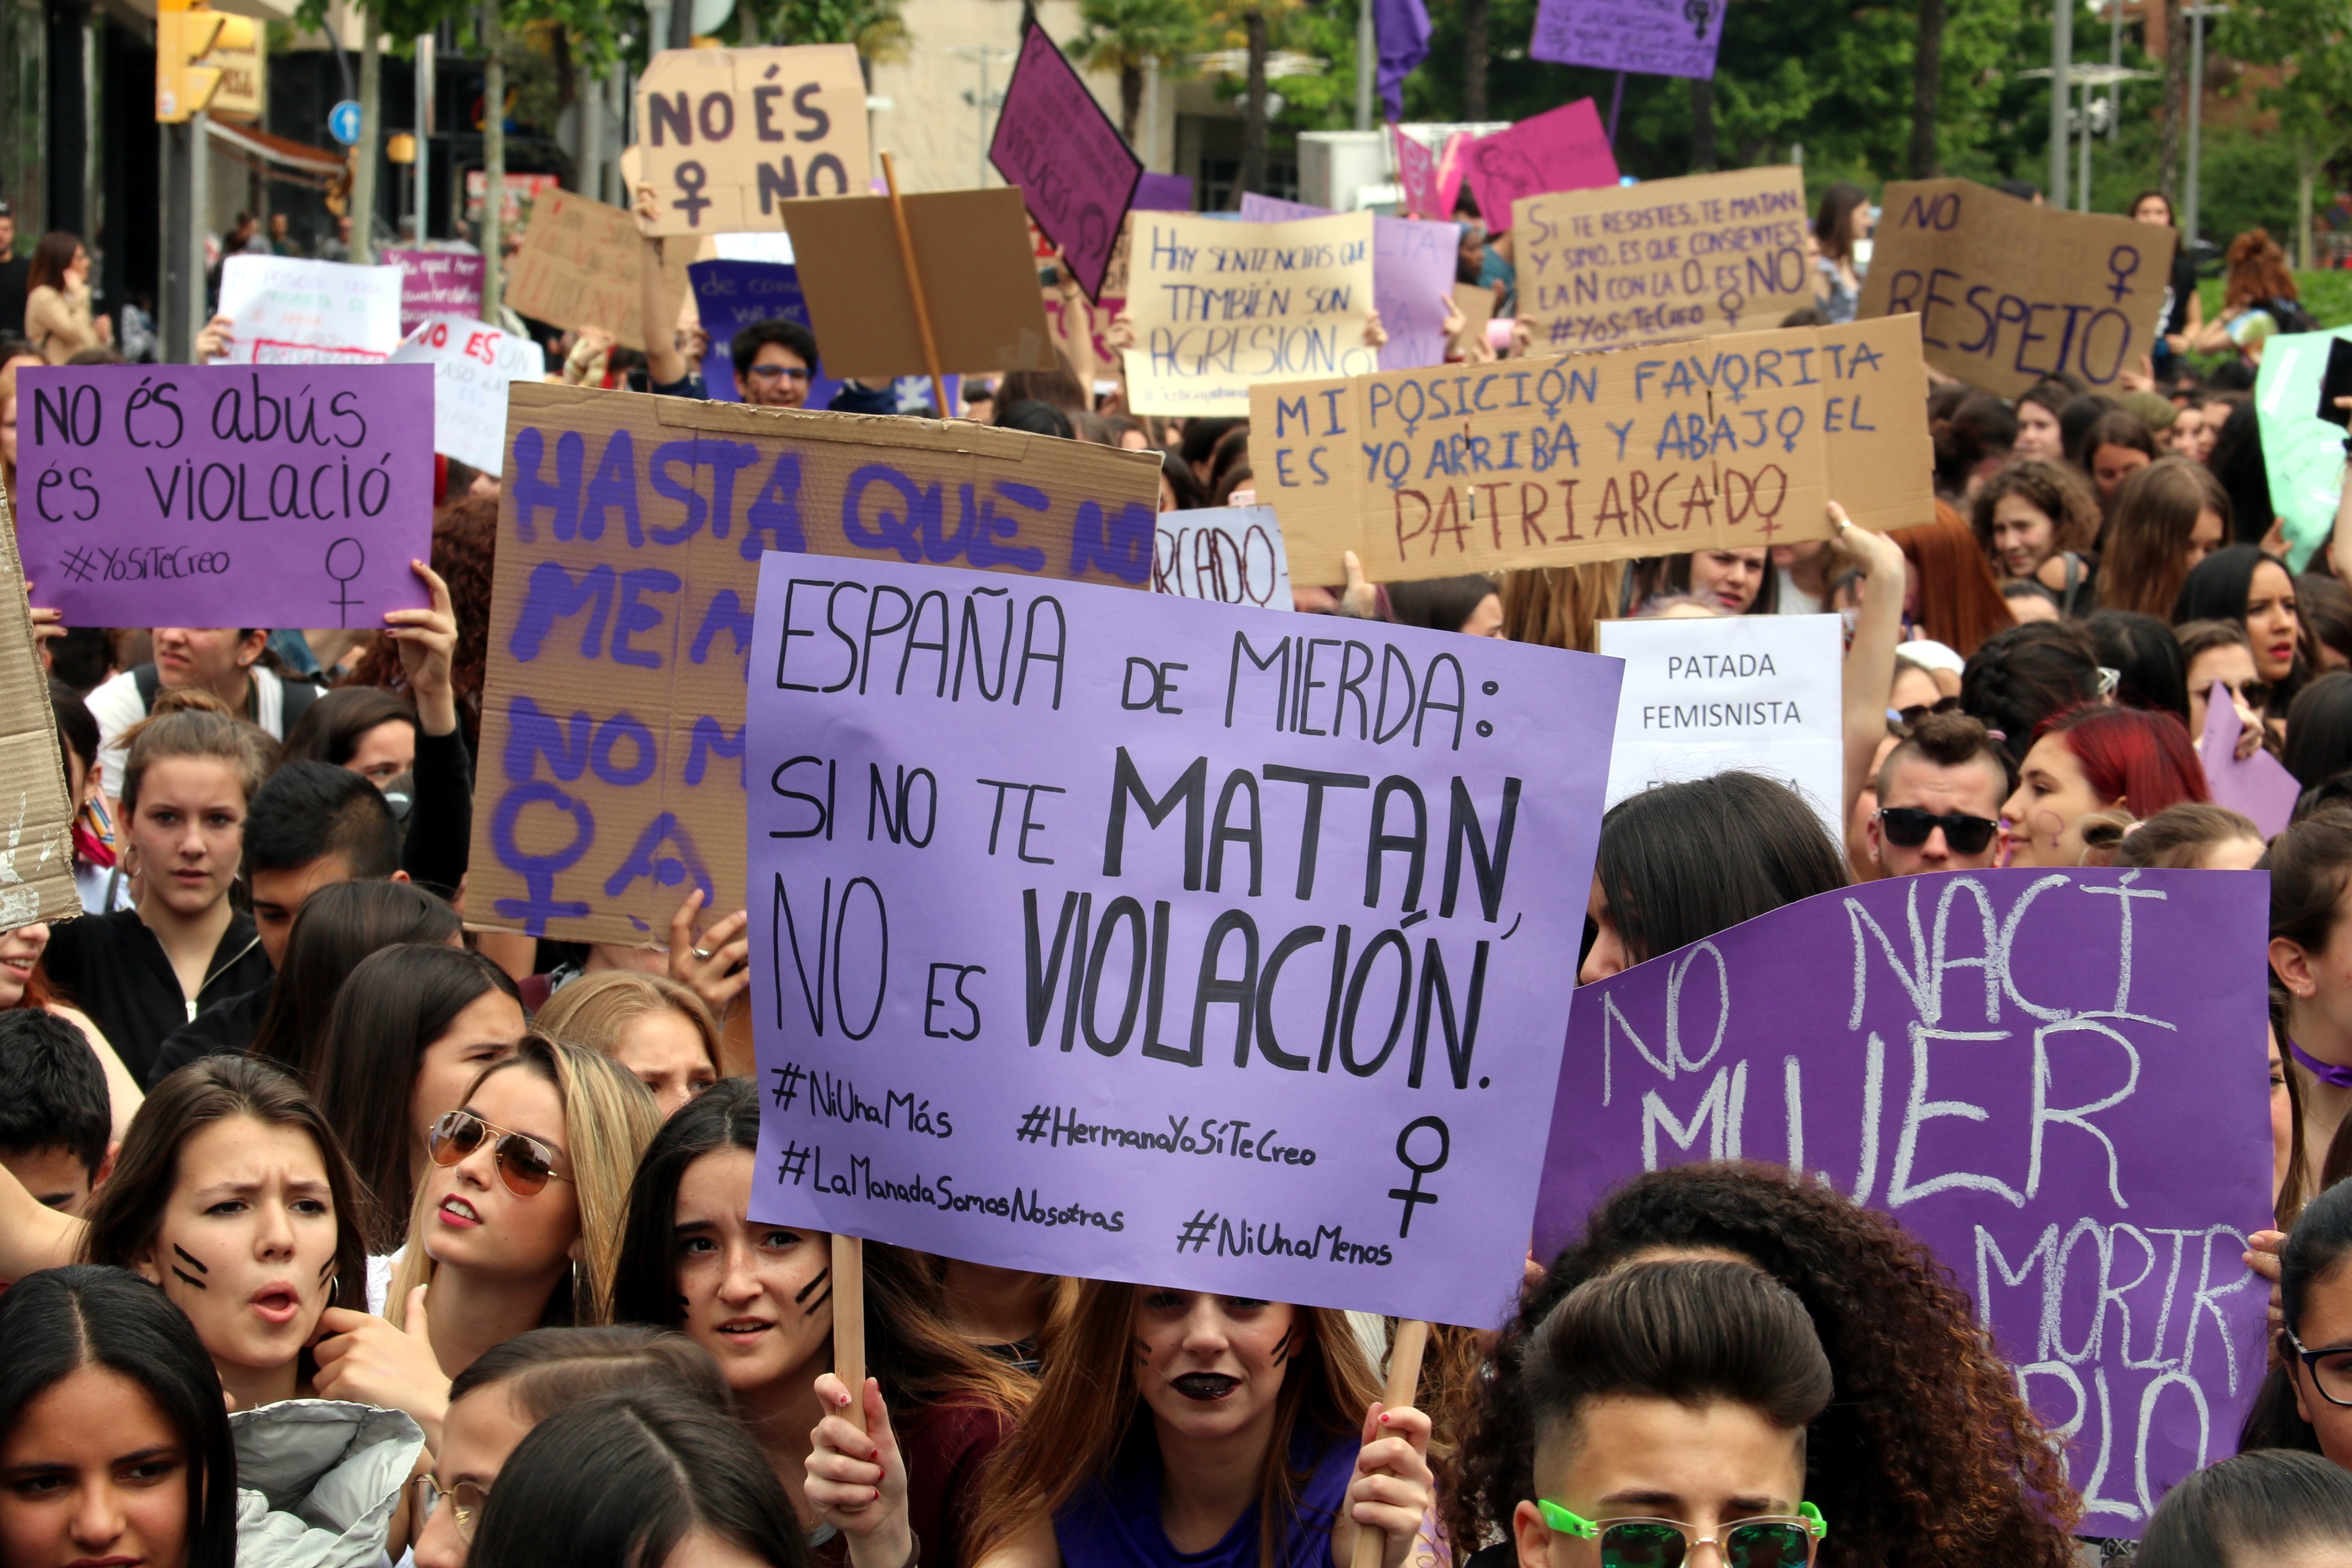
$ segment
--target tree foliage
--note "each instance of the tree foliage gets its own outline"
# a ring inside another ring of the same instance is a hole
[[[2326,166],[2352,146],[2352,0],[2263,0],[2258,5],[2240,4],[2222,20],[2212,39],[2214,49],[2267,70],[2249,73],[2232,86],[2237,92],[2251,90],[2257,107],[2274,119],[2279,135],[2294,156],[2297,184],[2294,220],[2298,260],[2305,268],[2313,266],[2311,225],[2315,186]]]
[[[1135,140],[1146,68],[1156,65],[1163,75],[1179,73],[1199,44],[1206,22],[1197,0],[1082,0],[1080,14],[1084,30],[1066,46],[1070,55],[1089,68],[1118,73],[1120,82],[1123,131],[1131,142]]]

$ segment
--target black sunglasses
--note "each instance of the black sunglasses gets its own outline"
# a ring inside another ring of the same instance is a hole
[[[1923,718],[1931,714],[1939,714],[1960,710],[1962,699],[1955,695],[1944,697],[1933,704],[1913,704],[1899,710],[1890,710],[1888,715],[1891,724],[1899,727],[1905,734]]]
[[[1961,855],[1979,854],[1990,845],[2000,826],[1997,820],[1962,814],[1940,816],[1913,807],[1883,808],[1877,813],[1889,843],[1906,848],[1923,847],[1936,828],[1942,827],[1950,849]]]

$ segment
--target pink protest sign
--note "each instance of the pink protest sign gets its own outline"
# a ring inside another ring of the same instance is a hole
[[[1389,127],[1393,140],[1394,154],[1406,216],[1434,219],[1451,216],[1439,207],[1439,184],[1436,155],[1415,137],[1406,132],[1399,124]]]
[[[1893,1217],[1927,1244],[1971,1300],[2063,1451],[2092,1536],[2138,1536],[2156,1499],[2195,1468],[2227,1455],[2265,1371],[2265,1284],[2241,1261],[2246,1235],[2271,1226],[2273,1143],[2264,1070],[2269,878],[2254,871],[2012,870],[1915,876],[1813,896],[1577,991],[1535,1230],[1537,1257],[1550,1259],[1611,1188],[1642,1172],[1716,1158],[1780,1163]]]
[[[402,274],[401,328],[404,337],[424,321],[436,316],[457,316],[473,320],[481,314],[486,263],[482,256],[459,253],[387,248],[380,253],[383,262],[398,267]]]
[[[1490,233],[1503,233],[1512,226],[1512,203],[1524,196],[1617,184],[1621,176],[1593,100],[1587,98],[1521,121],[1505,131],[1470,142],[1465,151],[1467,177]]]
[[[1540,0],[1528,54],[1542,61],[1652,74],[1710,79],[1715,73],[1726,7],[1723,0]]]
[[[36,367],[21,371],[16,522],[26,576],[71,626],[379,626],[383,612],[428,603],[408,563],[429,553],[434,483],[435,384],[430,364]]]
[[[1020,189],[1028,210],[1045,234],[1061,247],[1074,275],[1090,300],[1099,300],[1104,277],[1143,170],[1140,163],[1056,44],[1034,24],[1027,28],[990,148],[990,162],[1009,184]]]
[[[761,562],[747,719],[754,1014],[764,1105],[754,1215],[1010,1267],[1476,1324],[1498,1322],[1517,1296],[1569,999],[1560,969],[1582,931],[1621,671],[1614,659],[1366,621],[1326,636],[1255,607],[924,564],[768,552]],[[1077,548],[1150,567],[1156,518],[1141,504],[1110,517],[1089,502]],[[919,555],[958,507],[953,485],[872,513]],[[998,481],[979,506],[1023,511],[1026,487]]]

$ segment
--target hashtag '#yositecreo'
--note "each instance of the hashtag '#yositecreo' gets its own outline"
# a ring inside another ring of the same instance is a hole
[[[1049,1129],[1050,1112],[1041,1104],[1033,1107],[1021,1117],[1021,1124],[1015,1135],[1017,1141],[1033,1143],[1043,1140]]]
[[[778,1177],[780,1184],[787,1181],[798,1186],[804,1179],[808,1163],[814,1151],[789,1142],[782,1152]]]
[[[796,1097],[801,1084],[806,1076],[800,1065],[789,1064],[770,1069],[776,1081],[772,1089],[772,1097],[776,1107],[781,1110],[789,1109]]]
[[[1203,1248],[1213,1231],[1219,1216],[1210,1215],[1204,1209],[1197,1211],[1194,1216],[1183,1223],[1175,1247],[1180,1254],[1189,1249],[1196,1254]]]
[[[1556,345],[1572,341],[1573,331],[1572,322],[1568,319],[1563,318],[1553,322],[1550,329],[1550,342]]]

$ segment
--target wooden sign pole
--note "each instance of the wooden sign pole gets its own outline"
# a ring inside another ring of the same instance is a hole
[[[834,1371],[850,1393],[851,1404],[845,1416],[862,1432],[867,1428],[863,1393],[866,1375],[863,1294],[863,1239],[836,1233],[831,1238]]]
[[[915,321],[927,371],[933,387],[937,416],[942,419],[952,417],[954,411],[948,406],[940,362],[926,296],[897,178],[892,154],[887,151],[880,153],[896,235],[913,303]]]
[[[1412,1405],[1416,1398],[1420,1372],[1432,1325],[1422,1320],[1403,1320],[1399,1322],[1391,1348],[1383,1401],[1385,1411]],[[1382,1532],[1358,1526],[1350,1568],[1380,1568],[1384,1546]]]

